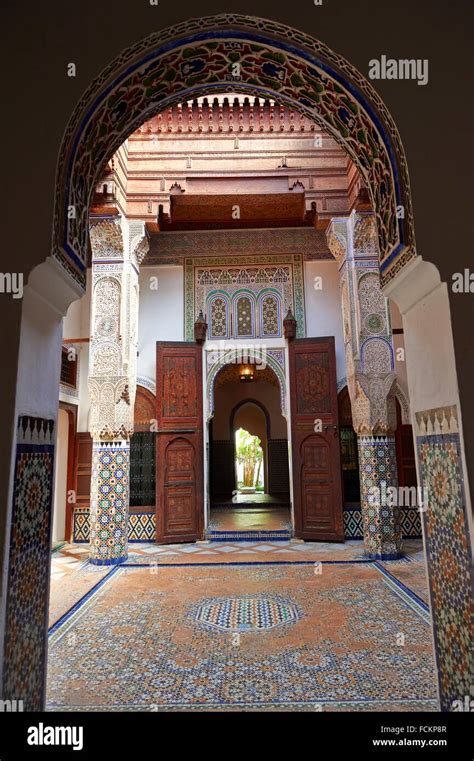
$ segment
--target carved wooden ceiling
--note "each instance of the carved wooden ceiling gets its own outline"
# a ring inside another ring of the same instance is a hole
[[[246,193],[219,195],[215,194],[203,195],[172,195],[169,217],[161,222],[160,229],[164,231],[178,230],[231,229],[313,226],[313,220],[306,215],[304,193],[295,191],[284,193],[250,194]]]

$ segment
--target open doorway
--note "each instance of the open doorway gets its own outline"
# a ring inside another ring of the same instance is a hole
[[[264,453],[262,447],[262,442],[258,435],[254,435],[244,428],[240,427],[234,432],[235,461],[234,459],[235,466],[236,480],[238,496],[243,497],[247,497],[258,496],[265,493],[264,462]]]
[[[288,540],[293,534],[290,506],[287,422],[281,412],[279,380],[269,367],[254,372],[252,382],[241,380],[242,373],[239,365],[231,364],[224,367],[216,377],[214,388],[214,415],[210,427],[210,469],[211,509],[207,536],[213,540],[259,538]]]

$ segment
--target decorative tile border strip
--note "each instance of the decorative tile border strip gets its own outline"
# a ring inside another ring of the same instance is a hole
[[[95,585],[72,607],[52,625],[48,631],[49,644],[52,645],[59,641],[67,632],[84,614],[93,602],[97,600],[98,594],[103,588],[103,587],[111,582],[115,576],[123,570],[122,566],[114,565],[110,572]]]
[[[73,512],[73,523],[72,542],[76,544],[89,543],[90,539],[90,512],[88,508],[75,508]]]
[[[463,700],[471,694],[473,673],[472,624],[473,607],[471,581],[472,560],[461,454],[461,443],[459,433],[453,431],[457,430],[458,413],[456,407],[450,407],[416,413],[417,433],[416,444],[421,484],[428,492],[428,508],[423,516],[429,584],[441,709],[445,711],[452,711],[454,701]]]
[[[220,531],[211,529],[206,532],[206,538],[215,542],[225,542],[229,541],[236,542],[241,542],[251,540],[259,540],[271,542],[280,541],[289,541],[292,537],[292,530],[272,531],[251,531]]]
[[[14,473],[13,502],[9,555],[5,631],[3,688],[2,695],[4,699],[22,700],[26,711],[39,711],[43,707],[46,661],[46,633],[48,614],[49,573],[51,552],[51,518],[54,481],[55,426],[54,420],[21,415],[18,419]]]
[[[189,563],[185,562],[179,562],[167,563],[161,562],[158,564],[154,561],[142,563],[133,562],[129,560],[125,561],[123,566],[141,568],[152,567],[167,568],[190,567],[188,568],[201,567],[224,567],[267,566],[314,566],[314,563],[332,565],[363,564],[372,564],[375,562],[367,557],[362,559],[342,560],[323,560],[319,559],[311,560],[287,560],[283,561],[277,560],[236,561],[224,562],[205,562],[207,561]]]
[[[274,712],[276,707],[280,711],[286,710],[295,711],[324,710],[324,707],[342,710],[366,709],[371,712],[388,712],[413,710],[425,712],[438,712],[438,706],[437,701],[433,699],[411,699],[390,701],[362,699],[358,701],[306,701],[273,703],[263,702],[256,704],[238,702],[227,705],[220,703],[211,703],[203,705],[192,703],[185,703],[162,705],[151,704],[99,705],[87,705],[67,706],[52,704],[48,705],[47,710],[67,713],[80,711],[89,712],[158,712],[156,713],[178,711],[205,712],[216,710],[223,712],[229,711],[233,712],[237,707],[242,710],[268,710]]]
[[[156,516],[155,512],[144,511],[139,513],[129,513],[129,522],[128,539],[129,543],[148,542],[155,542],[156,532]]]
[[[388,586],[414,610],[422,617],[427,624],[431,624],[431,619],[429,607],[423,600],[398,579],[389,572],[379,561],[375,561],[373,564],[376,569],[384,576],[384,579]]]

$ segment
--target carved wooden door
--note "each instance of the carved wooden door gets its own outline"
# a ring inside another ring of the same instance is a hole
[[[334,337],[293,340],[290,344],[290,382],[294,507],[296,536],[305,540],[322,541],[344,541],[340,454]]]
[[[156,525],[156,538],[159,543],[193,542],[202,538],[204,522],[203,465],[202,357],[202,349],[198,344],[185,342],[157,342],[157,439],[156,482],[157,486]]]

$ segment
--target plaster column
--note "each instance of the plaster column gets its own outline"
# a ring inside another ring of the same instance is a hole
[[[327,233],[329,246],[339,265],[345,351],[348,386],[352,409],[353,425],[358,437],[359,467],[362,519],[366,556],[376,559],[396,559],[402,555],[400,511],[392,490],[398,488],[398,479],[394,433],[396,428],[394,353],[388,304],[381,290],[378,263],[378,247],[374,214],[369,212],[359,213],[353,212],[350,217],[333,219]]]
[[[148,249],[143,223],[129,222],[121,217],[115,209],[109,209],[107,216],[90,214],[90,237],[93,257],[92,264],[91,335],[88,385],[90,398],[89,428],[93,439],[93,456],[91,480],[90,521],[90,561],[97,565],[110,565],[122,562],[127,558],[128,548],[129,481],[130,467],[130,438],[133,433],[136,374],[139,276],[139,266]]]

